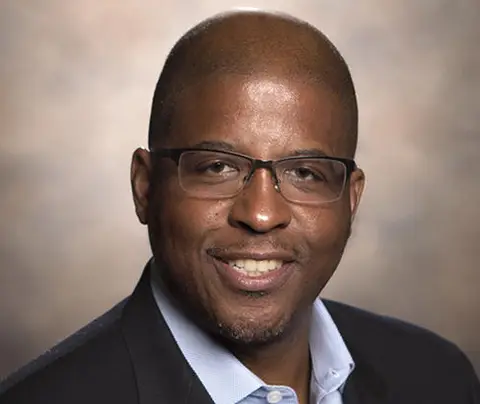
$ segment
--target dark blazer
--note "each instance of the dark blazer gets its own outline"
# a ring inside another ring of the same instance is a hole
[[[207,392],[182,355],[156,305],[150,289],[148,268],[146,269],[133,294],[108,312],[6,380],[0,387],[0,404],[205,404],[213,404]],[[456,346],[429,332],[397,320],[376,315],[336,302],[324,301],[345,340],[357,366],[348,380],[344,392],[344,404],[440,404],[444,403],[455,404],[480,403],[480,385],[468,360]]]

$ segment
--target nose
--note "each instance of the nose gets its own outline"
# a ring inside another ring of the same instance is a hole
[[[266,169],[262,169],[257,170],[241,192],[236,198],[230,212],[229,219],[231,226],[243,228],[253,233],[266,233],[275,229],[284,228],[291,222],[291,212],[289,204],[275,188],[271,173]]]

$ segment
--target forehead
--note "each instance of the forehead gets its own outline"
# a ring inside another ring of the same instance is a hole
[[[289,155],[300,149],[316,148],[322,150],[327,154],[340,156],[345,153],[342,149],[346,134],[347,126],[345,122],[347,112],[340,99],[326,84],[303,77],[291,77],[260,74],[249,76],[235,74],[211,75],[187,87],[177,96],[171,123],[171,129],[167,141],[169,147],[192,147],[201,142],[222,142],[230,144],[234,150],[261,158],[277,158]]]

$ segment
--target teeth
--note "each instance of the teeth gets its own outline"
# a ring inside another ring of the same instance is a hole
[[[250,276],[258,276],[271,271],[279,268],[283,265],[283,261],[279,260],[264,260],[242,259],[237,260],[233,260],[228,262],[229,265],[239,271]]]

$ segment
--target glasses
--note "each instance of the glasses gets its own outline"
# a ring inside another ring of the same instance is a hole
[[[357,167],[354,160],[336,157],[320,157],[302,156],[288,157],[273,161],[259,160],[239,153],[209,149],[180,148],[178,149],[160,149],[151,152],[154,156],[171,159],[178,165],[178,178],[181,188],[188,194],[195,197],[206,199],[217,199],[230,198],[238,195],[248,183],[257,169],[267,169],[271,172],[273,185],[276,191],[281,193],[286,200],[294,203],[316,205],[333,202],[340,198],[350,175]]]

